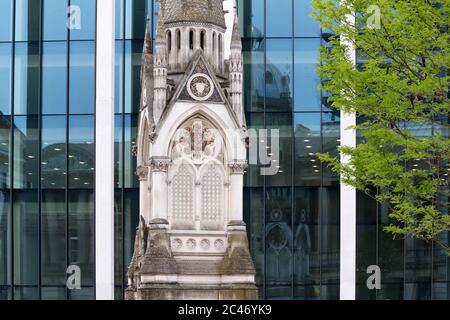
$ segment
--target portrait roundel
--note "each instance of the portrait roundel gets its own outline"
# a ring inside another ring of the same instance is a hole
[[[212,81],[210,77],[202,73],[198,73],[191,76],[188,82],[187,86],[188,92],[193,99],[200,101],[204,101],[208,99],[212,96],[214,90],[214,86]]]

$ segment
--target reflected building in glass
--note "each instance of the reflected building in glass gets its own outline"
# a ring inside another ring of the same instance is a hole
[[[95,106],[96,92],[96,23],[98,16],[96,0],[0,0],[0,145],[0,299],[95,299],[95,141],[95,116],[101,116]],[[329,35],[311,18],[311,2],[307,0],[237,0],[244,55],[244,97],[248,127],[254,129],[280,130],[280,155],[276,166],[279,172],[273,176],[262,176],[258,164],[250,165],[245,176],[244,215],[248,228],[250,246],[257,272],[257,283],[261,299],[340,299],[340,181],[314,156],[318,152],[328,152],[337,156],[341,129],[340,114],[327,105],[327,93],[317,90],[320,81],[314,69],[320,64],[318,48],[326,46]],[[133,152],[136,139],[140,94],[140,67],[146,17],[155,17],[158,10],[157,0],[115,0],[115,193],[114,197],[115,217],[115,298],[122,299],[126,284],[126,269],[133,253],[134,238],[139,216],[139,182],[135,176],[136,162]],[[450,260],[436,244],[410,240],[393,240],[382,229],[389,222],[387,209],[358,194],[357,198],[356,269],[356,299],[450,299]],[[367,267],[375,264],[381,267],[382,289],[377,291],[366,289]],[[66,269],[70,265],[79,265],[82,273],[81,290],[68,290]],[[68,6],[80,8],[82,15],[80,27],[67,28]],[[433,134],[446,128],[417,128],[417,134]],[[153,31],[157,21],[151,19]]]

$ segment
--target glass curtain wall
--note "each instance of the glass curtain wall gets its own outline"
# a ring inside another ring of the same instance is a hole
[[[116,10],[115,83],[115,282],[116,288],[115,295],[116,299],[123,299],[127,283],[126,273],[133,254],[135,233],[139,220],[139,182],[135,174],[136,168],[136,158],[132,155],[135,147],[138,121],[140,93],[140,77],[141,59],[147,16],[151,20],[153,31],[155,26],[155,16],[158,11],[158,0],[115,0]]]
[[[267,129],[269,137],[272,130],[279,130],[279,158],[275,163],[278,170],[277,175],[265,176],[261,174],[262,163],[251,164],[246,175],[244,208],[252,254],[256,265],[259,296],[265,299],[339,299],[339,178],[328,171],[318,160],[315,153],[324,152],[335,154],[340,141],[340,123],[339,114],[327,106],[326,93],[318,91],[320,80],[314,71],[319,63],[319,47],[327,45],[327,36],[310,16],[312,11],[310,1],[296,0],[245,0],[238,3],[244,52],[244,95],[247,121],[250,129]],[[267,154],[273,157],[272,150],[268,145]]]
[[[94,165],[95,45],[95,0],[0,0],[0,27],[0,244],[0,299],[94,299]],[[66,285],[67,276],[66,271],[69,265],[77,265],[81,271],[81,290],[67,290]]]

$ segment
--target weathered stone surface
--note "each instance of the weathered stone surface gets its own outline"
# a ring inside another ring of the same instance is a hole
[[[243,177],[247,164],[246,139],[247,135],[242,95],[242,49],[236,15],[229,61],[224,58],[225,19],[221,0],[161,0],[155,39],[155,51],[152,51],[151,36],[147,28],[143,50],[141,72],[142,89],[136,151],[140,191],[140,222],[136,232],[134,251],[128,270],[128,286],[125,293],[126,300],[187,300],[198,299],[249,300],[256,299],[255,270],[248,247],[246,226],[242,219],[242,207]]]

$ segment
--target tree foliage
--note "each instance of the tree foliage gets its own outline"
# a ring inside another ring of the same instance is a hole
[[[320,66],[318,72],[323,81],[321,87],[331,94],[329,101],[333,107],[348,113],[356,113],[358,119],[357,130],[360,140],[355,148],[341,146],[339,152],[350,157],[349,162],[344,164],[327,154],[319,154],[320,158],[334,171],[339,173],[344,182],[374,197],[378,201],[389,205],[392,223],[385,229],[395,236],[412,237],[429,241],[435,241],[448,249],[447,243],[441,241],[443,233],[450,231],[449,201],[450,145],[449,132],[450,40],[448,31],[450,12],[450,0],[433,1],[419,0],[349,0],[313,0],[314,16],[325,30],[329,30],[331,46],[322,49]],[[358,60],[363,62],[355,65],[350,54],[354,47]],[[377,25],[377,13],[380,13],[381,23]],[[356,23],[352,22],[351,16],[355,16]],[[375,196],[369,190],[377,190]]]

